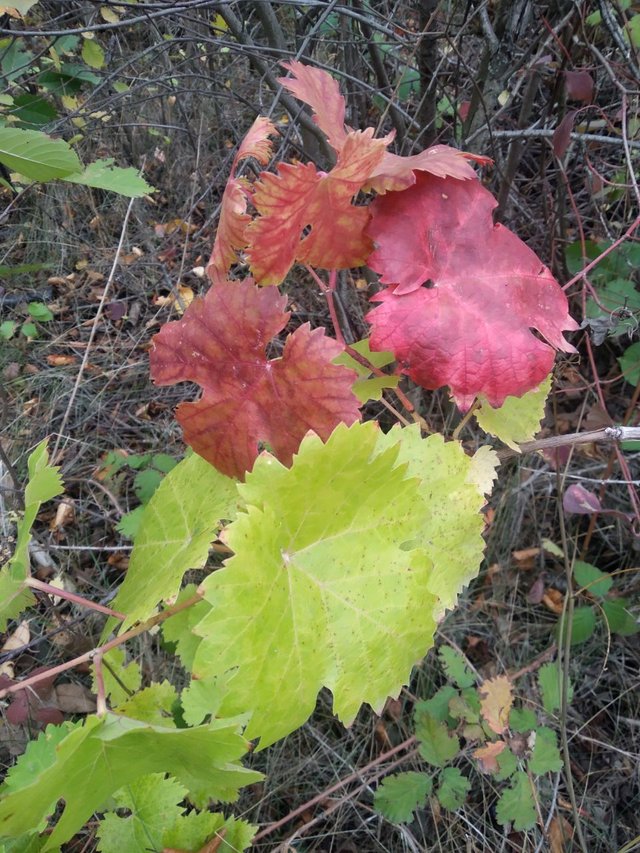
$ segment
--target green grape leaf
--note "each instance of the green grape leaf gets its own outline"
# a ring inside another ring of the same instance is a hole
[[[493,408],[486,399],[480,398],[481,405],[474,413],[479,426],[486,432],[497,437],[514,450],[520,452],[519,444],[533,439],[539,430],[541,421],[544,416],[546,399],[550,391],[552,375],[549,375],[537,388],[527,392],[520,398],[508,396],[501,408]]]
[[[496,760],[499,770],[493,774],[495,779],[498,781],[504,781],[510,778],[518,769],[518,762],[516,757],[510,748],[506,747],[496,758]]]
[[[460,752],[460,741],[455,735],[451,735],[445,723],[439,722],[426,714],[421,714],[415,720],[415,733],[419,743],[419,753],[425,761],[437,767],[443,767]]]
[[[463,805],[471,786],[468,778],[462,775],[458,768],[450,767],[444,769],[440,775],[440,784],[436,792],[439,801],[442,806],[447,809],[453,811],[459,808]]]
[[[623,598],[605,600],[602,605],[605,617],[610,631],[621,636],[630,636],[640,632],[640,625],[637,618],[629,612],[630,600]]]
[[[31,529],[42,504],[64,491],[58,468],[48,464],[47,442],[45,438],[28,457],[28,466],[29,480],[25,490],[25,508],[23,517],[18,524],[16,544],[14,554],[5,566],[0,569],[0,631],[5,631],[8,621],[17,617],[27,607],[36,602],[32,593],[24,584],[30,573],[29,544],[31,537]]]
[[[226,684],[226,679],[218,677],[208,679],[198,680],[192,679],[188,687],[183,690],[180,696],[184,721],[189,725],[198,725],[209,715],[216,715],[223,698]]]
[[[563,767],[563,762],[558,749],[556,735],[554,731],[547,727],[541,727],[535,730],[535,741],[531,756],[528,763],[528,767],[531,772],[537,775],[541,775],[550,772],[558,772]]]
[[[121,809],[127,809],[132,813],[127,817],[120,817],[114,812],[108,812],[99,823],[97,834],[99,841],[97,848],[102,853],[146,853],[149,849],[162,850],[164,832],[175,823],[184,810],[177,805],[186,797],[187,789],[173,778],[165,778],[161,772],[140,777],[114,793],[115,805]]]
[[[351,389],[361,403],[365,403],[369,400],[379,400],[385,389],[397,387],[400,377],[392,374],[382,376],[373,376],[370,370],[354,358],[346,351],[333,360],[334,364],[342,365],[355,370],[359,377]],[[368,360],[374,367],[381,368],[393,363],[395,358],[392,352],[371,352],[369,345],[369,338],[350,345],[350,347]]]
[[[509,728],[514,732],[523,734],[532,730],[537,726],[537,718],[535,712],[528,708],[512,708],[509,717]]]
[[[113,707],[119,706],[127,700],[141,687],[141,673],[139,665],[135,662],[130,662],[125,666],[125,653],[123,648],[115,647],[102,656],[102,671],[104,686],[105,698],[110,700]],[[98,693],[98,685],[95,672],[95,664],[92,664],[92,692]]]
[[[582,606],[574,609],[571,624],[570,645],[578,645],[584,643],[591,637],[595,629],[596,623],[596,616],[594,608],[590,606]],[[557,628],[556,633],[559,645],[562,647],[564,643],[567,619],[566,615],[560,617]]]
[[[196,651],[200,644],[202,638],[194,633],[194,628],[212,608],[206,600],[201,601],[175,614],[161,624],[161,630],[165,642],[175,646],[175,652],[179,657],[184,668],[188,671],[192,670]],[[189,584],[180,591],[175,604],[179,604],[196,594],[197,587],[193,584]]]
[[[485,494],[491,491],[498,459],[493,450],[482,446],[473,457],[467,456],[459,442],[444,442],[443,435],[435,434],[423,439],[418,424],[405,428],[395,427],[386,434],[381,434],[378,443],[380,448],[399,442],[398,462],[407,464],[407,474],[419,478],[421,504],[415,509],[422,511],[421,534],[414,544],[423,548],[434,564],[434,569],[430,576],[429,589],[439,598],[438,619],[444,611],[453,607],[462,588],[477,576],[484,552],[484,542],[482,535],[484,520],[480,512],[486,501]]]
[[[109,713],[102,717],[89,716],[82,727],[76,728],[57,744],[54,762],[29,779],[27,784],[17,790],[12,790],[0,799],[0,828],[5,837],[19,837],[37,827],[51,813],[60,799],[64,800],[64,808],[53,831],[43,849],[49,851],[71,838],[114,792],[150,773],[166,772],[174,776],[190,791],[205,781],[211,798],[225,801],[235,799],[240,786],[261,780],[261,774],[246,769],[237,763],[246,750],[246,741],[237,733],[238,725],[235,720],[217,720],[199,728],[177,729],[154,726]]]
[[[613,584],[613,579],[610,574],[603,572],[595,566],[582,561],[576,561],[573,570],[575,582],[585,589],[594,596],[603,597],[608,593]]]
[[[195,630],[204,638],[196,651],[193,669],[195,677],[204,678],[234,671],[220,712],[232,715],[254,710],[246,732],[248,737],[261,736],[261,749],[303,724],[313,709],[321,686],[332,689],[336,714],[349,724],[364,701],[380,711],[388,695],[397,695],[415,662],[422,658],[432,641],[436,600],[427,588],[432,566],[423,551],[407,549],[404,544],[417,537],[422,519],[417,479],[407,479],[404,467],[397,464],[398,446],[379,451],[377,424],[339,425],[325,444],[314,434],[307,434],[289,469],[267,454],[261,454],[239,491],[249,506],[226,530],[224,538],[235,555],[202,583],[211,609]]]
[[[189,569],[202,567],[207,560],[210,544],[219,532],[221,520],[235,518],[238,496],[235,481],[220,473],[198,455],[192,454],[179,463],[164,478],[146,507],[136,538],[125,580],[111,606],[116,610],[127,614],[120,631],[124,632],[135,622],[149,618],[160,601],[177,596],[183,575]],[[107,635],[112,623],[104,630]]]
[[[75,729],[82,725],[82,720],[75,723],[66,721],[59,725],[50,724],[37,738],[28,742],[25,751],[20,757],[18,762],[10,768],[5,779],[4,784],[9,791],[17,790],[31,784],[32,779],[55,763],[57,746],[62,741]]]
[[[467,660],[462,654],[451,647],[443,645],[438,650],[438,656],[447,678],[461,688],[468,688],[473,686],[476,681],[476,677],[470,669]]]
[[[562,673],[557,663],[549,662],[540,667],[538,674],[538,682],[541,695],[543,708],[548,714],[552,714],[559,710],[561,706],[561,685]],[[573,697],[573,687],[570,680],[567,686],[567,700],[569,704]]]
[[[626,381],[635,387],[640,381],[640,342],[636,342],[628,347],[618,361],[624,377]]]
[[[458,693],[452,685],[446,685],[441,688],[429,699],[416,704],[414,712],[415,715],[426,713],[438,721],[443,722],[450,718],[449,709],[449,703]]]
[[[135,693],[120,704],[114,711],[125,716],[155,725],[170,727],[174,724],[173,715],[173,707],[178,698],[175,688],[166,680],[158,683],[152,683],[147,687]],[[202,718],[194,724],[196,725],[201,722]]]
[[[81,170],[82,166],[76,154],[63,139],[53,139],[40,131],[8,127],[0,127],[0,162],[10,170],[17,172],[30,180],[44,182],[57,178],[61,178]]]
[[[68,182],[82,185],[117,193],[126,197],[138,198],[156,191],[144,180],[135,168],[131,167],[124,168],[115,166],[112,158],[107,159],[98,160],[88,164],[82,172],[67,175],[62,179]]]
[[[513,828],[518,831],[529,829],[534,826],[537,818],[534,799],[530,781],[526,773],[519,770],[513,777],[512,785],[502,793],[497,803],[496,816],[499,823],[504,826],[511,821]]]
[[[230,817],[226,819],[221,813],[199,812],[194,811],[177,819],[174,825],[166,831],[163,837],[164,848],[194,851],[200,851],[208,840],[222,838],[218,846],[214,848],[217,853],[237,853],[250,847],[257,828],[247,822]]]
[[[374,797],[374,809],[389,821],[396,823],[403,823],[412,821],[415,810],[423,806],[432,789],[432,779],[428,774],[413,771],[409,771],[386,777],[376,790]]]

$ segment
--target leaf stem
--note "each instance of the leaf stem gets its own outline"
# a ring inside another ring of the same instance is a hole
[[[26,585],[31,588],[72,602],[89,608],[122,621],[126,618],[124,614],[105,606],[87,599],[74,593],[65,590],[51,585],[29,576],[25,581]]]
[[[201,601],[202,595],[197,593],[189,598],[166,609],[106,643],[58,666],[50,668],[0,690],[0,700],[10,694],[31,686],[73,668],[77,665],[91,661],[97,656],[101,656],[110,650],[145,632],[174,615]]]

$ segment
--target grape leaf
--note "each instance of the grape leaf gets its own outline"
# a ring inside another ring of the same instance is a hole
[[[213,284],[226,280],[229,268],[236,258],[236,251],[245,248],[247,244],[246,228],[252,217],[247,212],[247,198],[251,191],[247,181],[234,175],[241,160],[252,157],[264,166],[268,163],[272,153],[272,147],[267,137],[275,133],[275,126],[268,118],[259,116],[255,121],[239,146],[232,165],[231,174],[224,191],[214,245],[206,270]]]
[[[432,779],[427,774],[413,771],[409,771],[386,777],[378,787],[374,795],[374,809],[388,820],[396,823],[411,822],[414,811],[423,806],[432,789]]]
[[[439,619],[446,608],[452,608],[462,587],[478,574],[484,551],[483,529],[484,521],[480,511],[486,502],[485,493],[490,492],[498,463],[496,454],[488,447],[480,448],[473,457],[467,456],[459,442],[445,442],[442,435],[434,434],[422,440],[418,424],[407,428],[395,427],[385,435],[381,434],[378,443],[381,448],[398,441],[400,446],[398,461],[407,464],[409,474],[419,478],[422,517],[421,533],[417,542],[427,553],[434,565],[429,582],[429,588],[439,599],[437,615]]]
[[[528,763],[528,768],[533,774],[540,775],[549,772],[557,772],[562,768],[563,764],[557,745],[556,735],[554,731],[547,727],[541,727],[535,730],[535,741],[531,756]]]
[[[253,186],[252,202],[259,215],[247,228],[249,243],[247,254],[253,276],[259,284],[280,284],[295,261],[317,267],[329,269],[345,269],[363,265],[374,245],[364,232],[370,217],[368,207],[355,207],[351,202],[384,154],[385,141],[372,139],[373,130],[349,132],[335,166],[328,174],[317,171],[313,163],[279,164],[277,174],[263,172]],[[301,237],[301,233],[309,228],[310,232]]]
[[[509,715],[513,701],[512,684],[507,676],[498,676],[485,680],[479,689],[481,700],[481,713],[492,731],[498,734],[504,733],[508,726]]]
[[[124,703],[141,686],[141,673],[139,665],[134,661],[130,661],[126,666],[124,665],[125,655],[124,649],[120,647],[115,647],[104,654],[102,658],[102,670],[104,686],[105,698],[110,700],[114,707]],[[95,664],[92,664],[92,691],[97,694],[98,686],[95,671]]]
[[[183,460],[166,475],[145,508],[135,542],[126,576],[112,605],[113,609],[127,614],[120,630],[125,631],[134,623],[151,617],[159,603],[177,595],[184,573],[189,569],[202,567],[206,561],[211,543],[217,536],[222,519],[231,519],[235,516],[238,499],[236,483],[218,471],[195,453]]]
[[[127,817],[120,817],[114,812],[108,812],[99,823],[97,834],[99,841],[97,848],[102,853],[145,853],[150,849],[163,849],[164,832],[173,825],[185,810],[177,805],[186,797],[187,789],[173,778],[165,778],[163,773],[144,775],[114,793],[115,806],[120,809],[127,809],[132,813]]]
[[[355,382],[352,389],[361,404],[371,400],[379,400],[384,390],[397,387],[400,377],[390,374],[383,376],[372,376],[371,370],[366,367],[345,351],[334,360],[334,364],[340,364],[355,370],[360,378]],[[352,349],[368,360],[374,367],[381,368],[388,365],[394,361],[393,354],[382,352],[371,353],[368,338],[350,345]]]
[[[230,817],[226,819],[221,813],[199,812],[192,811],[188,814],[178,818],[175,824],[164,833],[163,841],[166,850],[197,851],[197,853],[215,853],[237,853],[250,847],[257,828],[247,822]],[[212,839],[218,846],[205,847],[206,842]]]
[[[418,714],[415,721],[415,733],[419,743],[419,753],[424,760],[437,767],[443,767],[455,757],[460,752],[460,741],[455,735],[451,735],[445,723],[437,721],[428,714]]]
[[[541,422],[544,416],[546,399],[551,389],[551,374],[538,387],[526,392],[522,397],[508,396],[501,407],[493,408],[487,400],[481,398],[481,406],[473,412],[479,425],[485,432],[497,437],[514,450],[520,452],[519,444],[533,439],[539,430]]]
[[[57,467],[49,465],[47,450],[47,438],[34,449],[28,459],[29,480],[25,490],[24,501],[25,505],[24,514],[18,524],[17,537],[14,554],[7,564],[0,569],[0,631],[5,631],[8,621],[17,617],[27,607],[36,602],[34,596],[24,583],[30,574],[29,544],[31,537],[31,529],[42,504],[63,492],[63,487]]]
[[[417,536],[421,515],[415,479],[406,479],[404,467],[397,465],[398,447],[378,452],[376,424],[339,425],[325,444],[313,433],[305,438],[289,470],[267,454],[260,456],[241,493],[249,507],[225,530],[225,540],[235,553],[223,569],[208,576],[203,585],[211,610],[195,630],[204,637],[196,652],[193,673],[199,679],[233,671],[220,713],[231,714],[254,710],[246,732],[248,737],[261,736],[261,749],[301,725],[313,710],[319,689],[325,685],[333,691],[336,714],[349,724],[364,701],[380,710],[388,695],[396,695],[415,663],[432,643],[434,598],[426,586],[432,564],[421,550],[405,550],[402,545]]]
[[[491,219],[496,200],[478,181],[461,181],[419,174],[415,185],[406,190],[379,197],[371,206],[373,217],[368,232],[378,246],[366,262],[381,275],[381,282],[391,285],[372,299],[381,304],[366,315],[372,326],[371,348],[391,350],[405,373],[427,390],[449,385],[459,408],[467,410],[477,395],[483,395],[493,407],[501,407],[508,395],[518,397],[540,384],[551,371],[555,348],[567,352],[575,352],[561,332],[579,328],[567,312],[567,301],[563,291],[535,254],[510,231]],[[530,330],[535,328],[549,343],[543,343]]]
[[[448,679],[461,688],[465,688],[473,686],[476,681],[476,677],[470,669],[467,661],[461,653],[449,646],[443,645],[438,650],[438,655],[442,666]]]
[[[519,831],[531,828],[536,823],[536,810],[530,781],[526,773],[521,770],[514,775],[512,785],[501,794],[497,804],[496,815],[498,822],[502,825],[512,822],[514,830]]]
[[[177,700],[177,694],[174,687],[166,680],[157,683],[153,683],[129,697],[114,709],[116,713],[138,720],[155,725],[169,727],[174,724],[172,709]],[[194,724],[199,724],[202,718]]]
[[[177,417],[183,428],[186,442],[224,474],[241,478],[250,470],[257,455],[259,441],[266,441],[280,460],[288,464],[306,432],[313,429],[325,440],[339,422],[353,423],[359,418],[358,401],[350,389],[355,378],[354,372],[331,363],[342,349],[337,342],[325,336],[322,329],[311,330],[305,323],[286,339],[282,359],[266,359],[265,347],[285,326],[289,315],[283,311],[287,300],[274,289],[260,290],[249,280],[216,284],[202,299],[195,299],[181,320],[167,323],[155,338],[151,355],[151,374],[157,385],[169,385],[181,381],[195,381],[204,388],[201,400],[178,405]]]
[[[475,173],[468,161],[473,160],[482,164],[491,163],[489,158],[458,151],[445,145],[435,145],[413,156],[403,157],[385,151],[381,160],[370,174],[366,187],[381,193],[391,190],[401,190],[415,183],[415,171],[425,171],[443,177],[448,175],[460,179],[475,178]],[[326,71],[307,66],[296,60],[280,63],[293,76],[280,78],[279,82],[298,99],[312,107],[314,121],[327,137],[330,144],[336,152],[341,152],[349,134],[350,128],[345,128],[345,99],[340,93],[337,81]],[[394,134],[390,134],[382,140],[386,147],[392,141]]]
[[[201,641],[201,637],[197,636],[193,631],[194,626],[199,623],[210,610],[209,603],[203,600],[176,613],[161,624],[161,630],[165,641],[175,645],[175,652],[179,656],[183,666],[190,671],[192,667],[196,650]],[[188,584],[180,592],[176,600],[177,605],[196,594],[197,587],[193,584]]]
[[[561,705],[561,681],[562,675],[558,664],[553,662],[549,662],[540,667],[538,674],[538,682],[541,695],[543,708],[548,714],[552,714],[560,709]],[[573,696],[573,686],[569,680],[567,691],[567,700],[569,704]]]
[[[76,728],[57,744],[54,761],[28,780],[28,784],[10,792],[0,800],[0,828],[5,837],[18,837],[38,826],[54,809],[58,800],[63,799],[66,805],[43,850],[51,850],[70,838],[106,800],[115,791],[149,773],[168,772],[189,789],[206,779],[211,798],[223,800],[235,799],[239,787],[262,779],[261,774],[244,769],[237,762],[246,750],[246,741],[238,735],[236,721],[216,720],[206,726],[187,729],[164,728],[150,725],[109,713],[102,717],[87,716],[84,726]]]
[[[438,800],[444,808],[454,811],[462,806],[471,787],[471,785],[467,777],[463,776],[458,768],[450,767],[444,769],[440,776],[440,783],[437,793]]]

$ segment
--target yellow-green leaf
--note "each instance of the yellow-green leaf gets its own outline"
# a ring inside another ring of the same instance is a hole
[[[479,425],[486,432],[497,437],[514,450],[519,451],[519,444],[533,439],[538,431],[544,414],[546,400],[551,388],[551,374],[537,388],[528,392],[519,398],[513,397],[507,397],[502,407],[495,409],[485,400],[481,400],[481,407],[474,413]]]

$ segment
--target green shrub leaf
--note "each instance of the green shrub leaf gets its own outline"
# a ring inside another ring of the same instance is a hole
[[[423,806],[432,789],[432,780],[430,776],[424,773],[410,771],[390,776],[385,778],[376,791],[374,797],[374,807],[376,811],[388,820],[397,823],[410,822],[416,809]]]
[[[71,174],[82,170],[82,166],[76,154],[66,142],[60,139],[53,139],[40,131],[6,127],[0,127],[0,161],[10,170],[18,173],[31,180],[44,182],[58,178],[63,178]]]
[[[537,815],[536,814],[535,803],[530,781],[526,773],[519,770],[513,777],[512,785],[503,792],[498,800],[496,814],[498,822],[502,825],[512,822],[514,830],[519,831],[528,829],[535,825]]]

